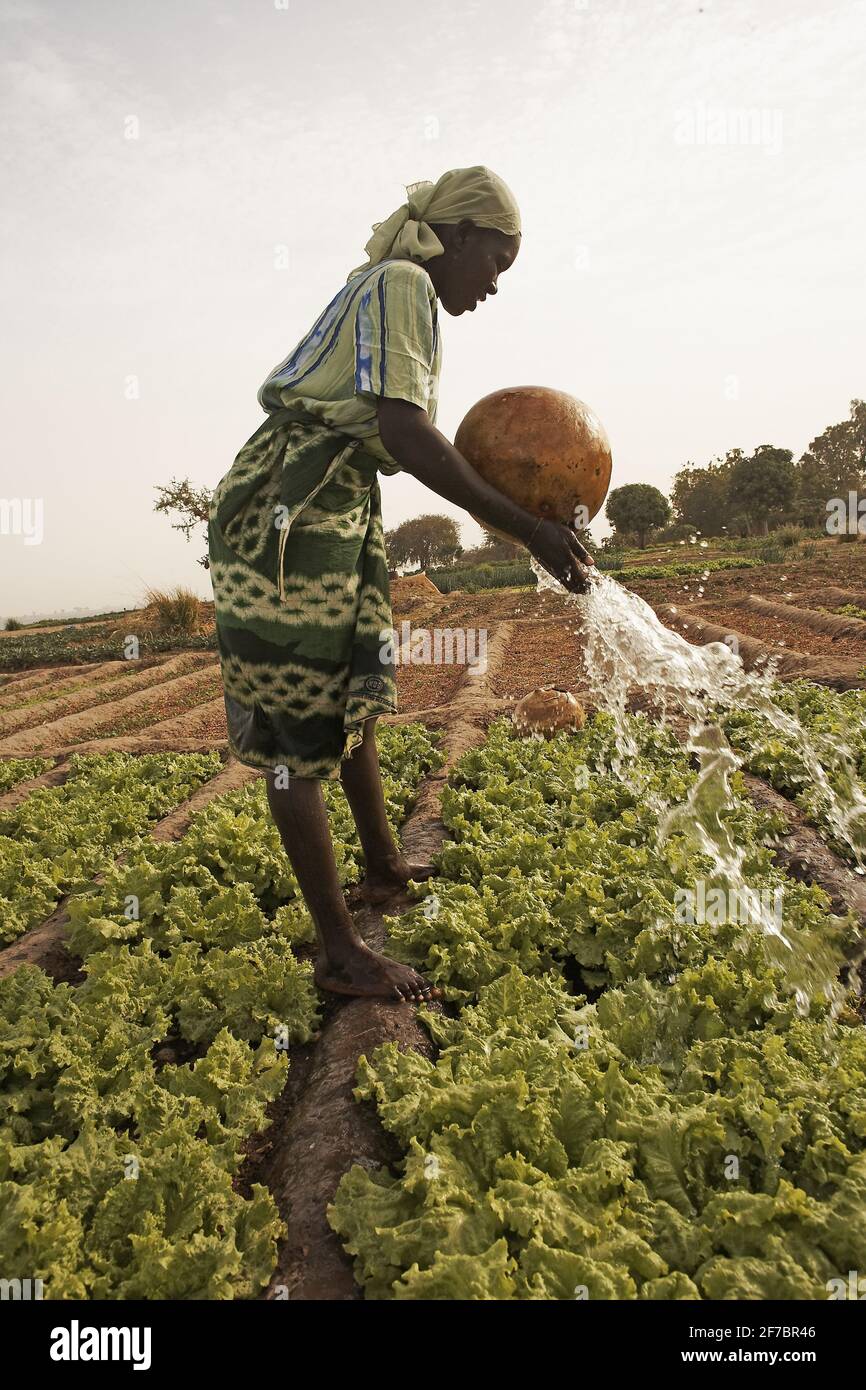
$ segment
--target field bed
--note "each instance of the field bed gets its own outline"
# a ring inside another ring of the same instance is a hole
[[[262,779],[230,766],[224,773],[241,783],[225,795],[223,773],[163,823],[161,839],[138,843],[104,874],[101,884],[71,897],[62,933],[83,968],[56,987],[43,971],[18,959],[0,991],[0,1029],[23,1015],[41,1017],[40,1035],[54,1042],[8,1057],[18,1150],[12,1169],[19,1179],[2,1194],[28,1213],[28,1231],[39,1247],[4,1247],[4,1266],[28,1259],[44,1271],[48,1297],[109,1296],[244,1297],[253,1295],[272,1273],[279,1222],[266,1188],[239,1172],[269,1105],[284,1089],[289,1053],[315,1036],[319,1012],[308,964],[293,950],[311,936],[311,925],[264,802]],[[384,734],[388,814],[399,823],[432,754],[425,734],[410,729]],[[337,783],[326,788],[344,884],[358,879],[358,842],[346,838],[348,810]],[[54,1213],[81,1210],[103,1214],[51,1246]],[[118,1186],[114,1166],[118,1144],[141,1157],[143,1183]],[[128,1211],[113,1255],[97,1254],[109,1213],[119,1199]],[[170,1217],[158,1218],[168,1194],[188,1204],[181,1232]],[[141,893],[141,918],[122,911],[130,891]],[[115,1069],[115,1028],[123,1044],[123,1086]],[[399,756],[401,768],[388,774],[389,749]],[[31,944],[42,933],[59,924],[48,922],[27,938]],[[86,1171],[77,1171],[83,1143],[89,1159]],[[128,1231],[141,1233],[143,1245],[130,1247]],[[7,967],[24,942],[0,956]],[[87,1095],[85,1134],[76,1133]],[[54,1096],[49,1114],[41,1103],[42,1094]],[[147,1253],[155,1240],[161,1255],[155,1262]],[[165,1134],[170,1135],[170,1154],[161,1155]],[[286,1028],[287,1046],[275,1041]]]
[[[425,1015],[440,1052],[434,1060],[383,1046],[359,1065],[359,1095],[372,1103],[405,1157],[377,1171],[357,1166],[343,1179],[329,1216],[356,1260],[357,1275],[372,1298],[571,1299],[582,1284],[591,1298],[821,1298],[825,1280],[844,1268],[852,1240],[842,1215],[857,1198],[863,1163],[856,1124],[846,1130],[849,1149],[817,1202],[798,1141],[781,1139],[771,1154],[761,1142],[752,1103],[796,1110],[803,1085],[822,1115],[834,1114],[846,1080],[819,1045],[810,1075],[800,1050],[807,1036],[826,1036],[820,1003],[806,1024],[778,996],[761,1003],[744,979],[768,973],[762,944],[691,934],[690,945],[663,932],[653,947],[648,929],[664,900],[640,901],[659,870],[646,843],[653,817],[629,797],[612,811],[610,782],[600,779],[602,820],[588,825],[568,811],[568,775],[578,745],[593,747],[596,730],[538,746],[496,731],[491,753],[464,757],[445,809],[454,840],[442,850],[441,877],[418,894],[436,899],[438,911],[415,910],[389,923],[392,947],[436,978],[462,1011],[458,1019]],[[804,930],[820,930],[819,899],[787,884],[784,891]],[[851,1014],[835,1033],[852,1066],[866,1067],[866,1042]],[[520,803],[521,871],[508,876],[508,789]],[[802,1232],[789,1257],[787,1183],[802,1184]],[[595,882],[618,874],[633,878],[630,892],[595,896]],[[670,1036],[658,1035],[669,993],[684,1011]],[[741,1179],[728,1185],[718,1144],[740,1155]],[[758,846],[762,826],[743,801],[741,835]],[[699,1107],[728,1118],[732,1129],[700,1128]],[[772,874],[766,852],[755,849],[752,872]],[[607,921],[614,936],[603,953],[593,943]],[[658,769],[676,766],[675,748],[668,743]],[[704,1030],[714,991],[718,1026]],[[734,1075],[743,1067],[751,1078],[744,1091]],[[581,999],[580,975],[597,1002]],[[727,970],[731,992],[717,996]],[[670,1220],[682,1236],[661,1235]]]
[[[700,603],[693,611],[702,621],[728,627],[754,637],[768,646],[785,647],[813,657],[825,656],[837,659],[860,660],[866,663],[866,637],[835,637],[829,634],[814,631],[806,619],[794,621],[793,617],[783,618],[752,610],[745,603],[726,605]],[[684,621],[688,621],[689,613],[688,609],[684,615]]]
[[[158,698],[148,702],[145,708],[134,708],[121,716],[105,720],[98,719],[87,729],[81,731],[81,738],[112,738],[130,735],[152,727],[158,727],[222,696],[222,679],[218,670],[209,669],[198,674],[196,680],[181,689],[173,683],[163,683],[158,688]]]
[[[0,711],[44,706],[52,700],[118,679],[142,674],[139,663],[124,661],[113,661],[80,667],[75,674],[66,674],[66,668],[58,668],[53,671],[54,681],[42,679],[34,685],[22,686],[16,680],[0,688]],[[45,677],[48,673],[40,671],[39,676]]]
[[[0,740],[14,733],[51,724],[62,718],[98,708],[139,692],[162,686],[170,676],[189,673],[208,663],[208,659],[196,653],[170,662],[158,662],[142,670],[137,668],[137,663],[125,662],[92,668],[89,679],[72,682],[73,689],[66,688],[66,682],[62,682],[56,693],[43,690],[42,698],[7,705],[0,712]]]
[[[150,711],[158,714],[167,700],[183,697],[200,686],[202,678],[201,668],[190,671],[186,653],[171,658],[159,669],[163,679],[142,689],[114,699],[100,707],[98,721],[88,709],[59,717],[33,729],[11,734],[0,740],[0,754],[18,754],[24,750],[51,752],[97,736],[93,733],[94,723],[100,728],[107,728],[129,716],[135,718]]]
[[[179,739],[198,739],[212,742],[215,746],[227,743],[227,728],[224,698],[221,685],[217,698],[209,699],[184,713],[166,719],[149,726],[146,735],[160,745],[170,746]]]
[[[795,549],[779,562],[741,571],[710,571],[706,578],[680,578],[657,580],[643,580],[636,574],[623,581],[630,588],[655,605],[660,602],[684,603],[697,596],[697,589],[703,585],[705,599],[722,603],[752,593],[785,600],[787,595],[798,594],[797,603],[804,603],[804,595],[824,593],[837,589],[857,595],[866,591],[866,545],[844,545],[818,546],[815,554],[804,558]],[[858,602],[849,597],[840,602]]]
[[[491,690],[497,695],[516,700],[539,684],[579,691],[582,685],[581,643],[573,616],[570,621],[524,619],[515,621],[513,636],[503,664],[491,679]]]
[[[70,895],[63,894],[52,913],[41,922],[32,924],[18,939],[0,946],[0,978],[7,976],[25,964],[36,965],[56,981],[80,983],[80,958],[69,952],[66,945],[66,935],[70,920],[69,909]],[[238,790],[261,775],[229,758],[192,792],[149,828],[149,838],[157,844],[178,839],[187,831],[194,815],[209,805],[216,798]],[[126,854],[121,854],[112,860],[115,869],[126,861]],[[93,884],[101,884],[105,874],[96,874]],[[67,762],[63,772],[67,777],[74,768]]]
[[[860,1176],[854,1099],[866,1081],[866,1052],[851,1006],[831,1028],[843,1060],[835,1070],[821,1001],[799,1019],[774,968],[730,934],[674,929],[670,914],[672,886],[698,872],[684,846],[668,863],[654,854],[651,810],[604,773],[605,717],[550,743],[518,740],[498,718],[535,684],[581,689],[580,637],[567,599],[529,589],[431,598],[420,591],[395,624],[488,629],[488,673],[474,677],[456,665],[398,667],[400,716],[380,720],[384,741],[405,732],[401,768],[384,757],[390,811],[409,857],[437,856],[437,879],[374,910],[359,905],[360,852],[338,786],[327,791],[342,881],[364,939],[416,962],[447,991],[447,1009],[320,997],[312,987],[313,930],[262,798],[262,777],[230,760],[132,840],[107,847],[94,873],[0,954],[0,1033],[14,1014],[10,1108],[0,1120],[15,1126],[11,1219],[39,1248],[3,1250],[4,1274],[47,1272],[48,1297],[572,1299],[579,1283],[595,1298],[817,1297],[830,1270],[853,1268]],[[799,932],[828,932],[856,960],[866,907],[864,885],[827,845],[832,834],[793,760],[780,754],[777,779],[798,809],[756,777],[744,780],[736,827],[759,881],[783,885]],[[211,677],[199,668],[186,685],[156,681],[154,703],[120,710],[137,727],[117,737],[92,736],[79,714],[51,734],[50,755],[64,759],[81,736],[88,751],[226,748],[222,697],[184,707]],[[673,740],[639,721],[648,775],[681,798],[693,772]],[[25,807],[35,788],[69,790],[66,761],[0,795],[0,813]],[[765,570],[721,575],[741,629],[745,594],[764,588]],[[442,767],[426,761],[414,722],[439,731]],[[182,1241],[160,1219],[169,1189],[186,1214]],[[734,1189],[719,1175],[719,1153],[737,1154],[743,1176]],[[129,1152],[142,1159],[143,1184],[116,1182]],[[774,756],[745,723],[730,736],[751,742],[755,761]],[[789,673],[831,657],[802,646]],[[575,1029],[586,1024],[592,1041],[585,1056],[575,1050]],[[577,795],[573,772],[586,765],[590,782]],[[772,837],[750,802],[775,815]],[[137,919],[123,911],[130,892],[140,901]],[[96,1232],[121,1232],[104,1251]]]

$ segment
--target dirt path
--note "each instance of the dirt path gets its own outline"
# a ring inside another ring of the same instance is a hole
[[[358,1059],[391,1039],[431,1057],[431,1043],[412,1006],[380,1000],[332,1001],[300,1093],[264,1138],[268,1160],[255,1177],[268,1183],[287,1226],[287,1237],[280,1250],[277,1267],[264,1297],[270,1299],[345,1301],[361,1297],[349,1261],[327,1221],[326,1210],[344,1173],[357,1161],[372,1168],[393,1159],[393,1148],[371,1107],[357,1105],[352,1094]],[[402,845],[409,858],[426,858],[442,845],[446,832],[440,818],[441,794],[450,769],[464,752],[483,741],[492,707],[499,710],[501,701],[491,701],[488,681],[505,657],[513,626],[502,623],[488,643],[486,675],[466,676],[447,714],[441,746],[446,763],[425,780],[401,834]],[[380,951],[386,944],[383,917],[406,910],[410,899],[399,893],[377,910],[366,908],[356,913],[356,922],[367,943]]]

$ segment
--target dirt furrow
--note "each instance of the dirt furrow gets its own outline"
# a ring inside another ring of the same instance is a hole
[[[125,752],[135,754],[159,752],[194,753],[206,753],[212,751],[227,752],[227,740],[210,737],[180,738],[166,740],[151,737],[149,729],[139,733],[108,738],[100,737],[63,745],[45,756],[63,757],[73,753],[94,753]]]
[[[38,688],[57,676],[58,667],[50,666],[0,674],[0,691],[4,696],[12,692],[20,692]]]
[[[670,604],[660,604],[655,607],[658,616],[665,625],[683,635],[694,645],[703,645],[712,642],[735,642],[737,651],[747,670],[764,665],[770,658],[774,658],[776,673],[780,679],[803,678],[841,690],[863,687],[866,682],[861,676],[864,662],[826,657],[819,658],[791,648],[773,647],[739,630],[706,621],[694,614],[693,609],[687,610],[687,623],[682,613],[672,613]]]
[[[93,720],[93,710],[87,710],[64,716],[35,729],[21,732],[0,740],[0,752],[9,755],[20,755],[24,753],[55,752],[62,746],[74,745],[79,734],[86,738]],[[170,678],[158,684],[99,706],[100,721],[104,723],[117,716],[146,709],[149,703],[156,703],[169,692],[179,694],[193,687],[200,678],[204,667],[201,663],[194,671],[179,675],[173,674],[186,665],[188,653],[171,659],[161,670]],[[213,664],[213,657],[208,654],[205,661]]]
[[[742,773],[751,799],[761,809],[782,813],[788,823],[789,830],[774,849],[775,859],[791,876],[802,882],[819,885],[829,895],[832,913],[841,917],[850,911],[858,917],[864,934],[862,950],[866,949],[866,882],[855,874],[824,842],[817,831],[808,824],[799,808],[756,775]]]
[[[68,760],[64,758],[57,761],[54,765],[38,776],[19,783],[14,786],[0,796],[0,811],[8,811],[25,800],[32,792],[45,788],[61,785],[67,778],[71,771]]]
[[[0,739],[28,730],[57,724],[63,717],[86,713],[99,720],[121,700],[134,694],[157,689],[165,683],[165,672],[171,667],[168,662],[129,673],[130,663],[111,662],[113,679],[33,705],[5,712],[0,717]],[[197,671],[211,661],[209,654],[191,653],[184,657],[175,658],[169,673],[179,676]],[[124,666],[126,671],[117,672],[117,666]]]
[[[735,606],[744,608],[759,614],[782,619],[794,625],[801,625],[810,631],[829,635],[834,639],[852,638],[866,643],[866,621],[854,617],[821,612],[780,601],[766,599],[758,595],[753,594],[736,601]]]
[[[853,590],[830,585],[793,594],[792,598],[801,606],[812,609],[823,608],[831,609],[850,604],[866,609],[866,590]]]
[[[371,1167],[393,1160],[393,1147],[371,1107],[357,1105],[352,1094],[358,1058],[390,1039],[430,1057],[431,1043],[412,1006],[380,1000],[334,1001],[314,1050],[305,1082],[291,1107],[263,1138],[268,1158],[254,1178],[267,1183],[287,1224],[287,1237],[279,1253],[277,1268],[264,1297],[270,1299],[347,1301],[361,1297],[350,1264],[325,1214],[342,1176],[356,1161]],[[442,845],[446,832],[440,818],[441,793],[451,768],[465,751],[484,740],[488,720],[502,702],[490,699],[489,679],[503,661],[512,630],[511,623],[501,624],[487,645],[487,673],[473,677],[467,673],[449,711],[441,746],[446,762],[425,780],[400,836],[408,858],[426,858]],[[379,909],[363,908],[355,918],[365,940],[377,950],[386,945],[383,915],[395,915],[409,906],[408,898],[400,893]]]

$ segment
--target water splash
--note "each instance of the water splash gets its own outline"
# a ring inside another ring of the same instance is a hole
[[[739,656],[721,641],[695,646],[663,624],[649,604],[605,574],[595,570],[585,595],[570,594],[533,559],[531,563],[540,588],[565,596],[581,620],[585,681],[591,701],[613,718],[616,743],[610,766],[615,777],[652,805],[658,819],[660,844],[675,832],[684,835],[715,864],[713,878],[731,894],[753,893],[744,876],[745,851],[736,842],[725,814],[735,803],[730,777],[743,761],[730,746],[720,722],[727,711],[746,709],[766,719],[794,748],[806,767],[839,840],[847,846],[861,873],[866,862],[866,804],[851,751],[837,734],[811,732],[794,716],[780,707],[773,695],[777,658],[759,670],[746,671]],[[632,724],[627,717],[630,698],[638,691],[660,722],[674,726],[698,764],[698,775],[685,801],[669,805],[641,779]],[[808,1014],[810,998],[819,990],[839,1008],[843,996],[837,981],[841,962],[835,952],[812,945],[808,959],[779,923],[778,915],[759,902],[755,914],[771,958],[783,967],[801,1013]],[[827,775],[827,765],[841,772],[846,792],[840,795]]]

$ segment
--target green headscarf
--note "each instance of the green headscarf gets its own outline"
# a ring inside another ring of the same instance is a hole
[[[511,236],[521,231],[520,212],[513,194],[501,178],[484,166],[472,166],[467,168],[449,170],[435,183],[428,180],[406,185],[408,200],[383,222],[373,224],[373,235],[366,244],[368,260],[350,273],[346,282],[371,266],[389,258],[409,259],[420,263],[444,253],[444,247],[429,224],[433,222],[455,224],[466,218],[477,226],[493,228]]]

